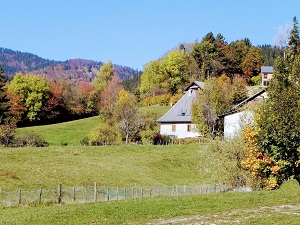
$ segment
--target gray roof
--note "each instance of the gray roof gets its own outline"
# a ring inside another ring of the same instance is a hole
[[[253,100],[264,93],[265,91],[266,93],[266,89],[264,89],[260,91],[251,96],[244,100],[239,103],[233,107],[229,110],[224,113],[224,114],[218,116],[222,118],[223,117],[237,112],[239,109],[241,107],[247,103]]]
[[[191,121],[191,111],[192,103],[196,96],[196,92],[199,88],[203,90],[204,84],[204,82],[195,81],[190,84],[190,85],[186,87],[184,91],[185,91],[184,95],[179,99],[177,103],[173,105],[173,106],[167,113],[157,120],[157,122],[162,123],[183,123],[185,122],[190,123]]]
[[[273,67],[271,66],[262,66],[261,69],[261,73],[273,73]]]

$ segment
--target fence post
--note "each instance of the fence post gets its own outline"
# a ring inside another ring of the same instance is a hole
[[[144,195],[143,191],[143,187],[141,187],[141,198],[143,198],[143,193]]]
[[[110,194],[110,191],[108,187],[107,190],[107,201],[111,200],[110,199],[110,195],[109,197]]]
[[[41,186],[39,193],[39,204],[41,204],[42,200],[42,188]]]
[[[58,186],[58,190],[57,195],[58,203],[61,203],[62,201],[62,184],[59,184]]]
[[[152,187],[150,187],[150,193],[149,194],[151,198],[152,196]]]
[[[119,200],[119,191],[117,186],[116,191],[116,200]]]
[[[87,186],[84,186],[84,201],[87,202]]]
[[[126,197],[127,194],[126,191],[126,187],[124,187],[124,199],[126,200],[127,195]]]
[[[76,191],[74,186],[73,188],[73,202],[77,201],[76,200]]]
[[[21,204],[22,202],[22,195],[21,188],[18,192],[18,204]]]
[[[97,184],[95,181],[94,186],[94,202],[97,202]]]

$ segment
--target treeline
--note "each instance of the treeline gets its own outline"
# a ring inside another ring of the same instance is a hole
[[[169,52],[159,59],[151,61],[144,66],[143,72],[140,77],[134,77],[134,79],[126,80],[124,85],[132,92],[134,92],[143,99],[147,98],[145,105],[149,104],[149,98],[152,96],[157,99],[157,96],[164,96],[168,95],[170,97],[182,92],[186,85],[195,80],[204,81],[209,78],[214,77],[218,77],[221,75],[226,75],[232,80],[234,76],[238,75],[244,79],[248,85],[256,85],[261,83],[260,70],[262,66],[273,66],[275,59],[279,56],[283,56],[284,49],[275,46],[265,45],[254,47],[248,38],[228,43],[221,34],[214,35],[211,31],[200,41],[190,44],[181,44],[175,49]],[[155,99],[151,102],[158,102]]]

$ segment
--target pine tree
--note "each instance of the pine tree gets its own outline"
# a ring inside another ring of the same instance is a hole
[[[300,129],[299,131],[300,123],[300,61],[299,34],[296,17],[294,19],[294,28],[291,30],[289,44],[286,58],[277,58],[274,65],[274,75],[268,88],[268,99],[262,104],[257,112],[256,119],[257,134],[256,137],[256,143],[258,154],[257,162],[259,162],[257,178],[258,176],[264,181],[263,185],[271,189],[277,188],[285,181],[294,177],[300,183]]]

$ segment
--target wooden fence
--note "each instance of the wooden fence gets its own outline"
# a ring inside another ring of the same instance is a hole
[[[206,194],[226,192],[233,189],[223,186],[166,186],[144,187],[132,186],[134,187],[99,187],[96,182],[93,186],[87,186],[64,188],[60,183],[57,188],[52,190],[40,188],[39,190],[31,191],[24,191],[20,190],[8,192],[0,191],[0,205],[9,206],[17,205],[36,204],[59,203],[80,203],[99,202],[116,200],[120,200],[140,198],[148,198],[162,196],[180,196],[185,195]]]

